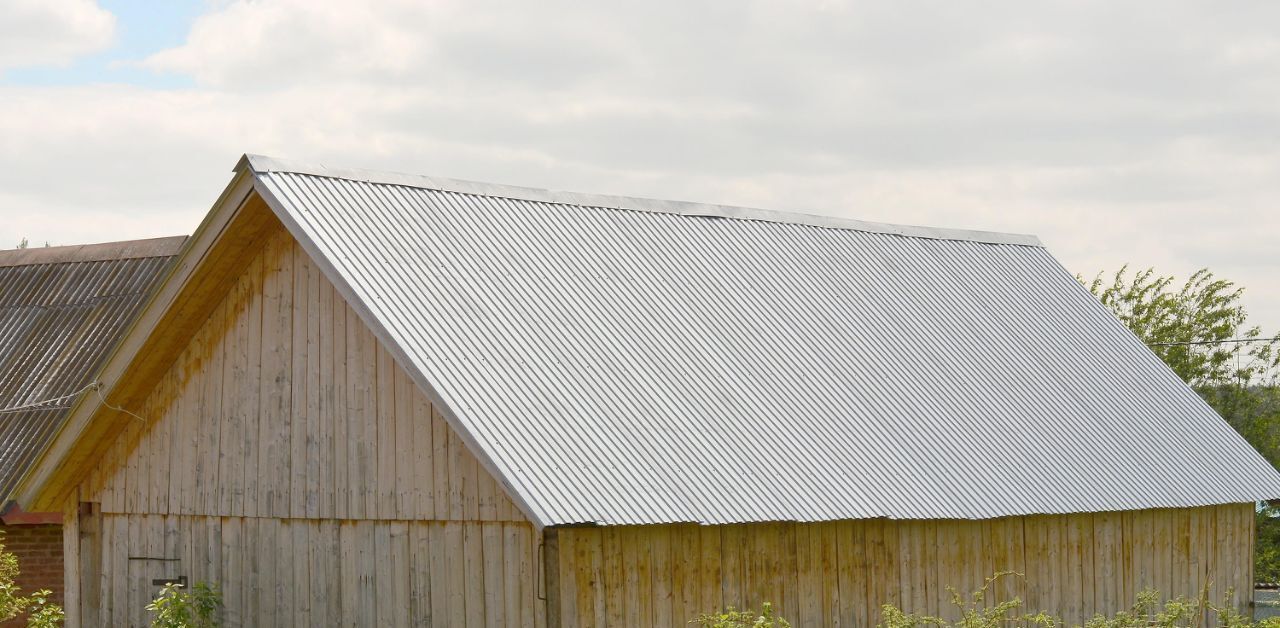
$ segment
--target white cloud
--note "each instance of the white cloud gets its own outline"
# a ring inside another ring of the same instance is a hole
[[[114,15],[100,7],[95,0],[4,0],[0,5],[0,72],[11,68],[67,64],[78,56],[102,50],[112,43],[116,23]]]
[[[1280,233],[1280,179],[1280,54],[1280,4],[1241,4],[1231,11],[1197,5],[1087,3],[863,3],[774,1],[604,3],[380,0],[358,3],[305,0],[219,2],[194,24],[185,44],[144,60],[149,68],[192,76],[199,87],[170,91],[124,87],[0,88],[0,214],[30,209],[21,220],[0,220],[0,245],[19,238],[76,242],[190,231],[214,199],[240,152],[538,186],[761,206],[895,222],[1037,233],[1073,272],[1088,274],[1130,263],[1184,274],[1204,265],[1249,287],[1248,303],[1268,329],[1280,329],[1280,296],[1273,242]]]

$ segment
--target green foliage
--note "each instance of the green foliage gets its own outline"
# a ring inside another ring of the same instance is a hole
[[[1280,509],[1267,503],[1256,514],[1255,580],[1259,582],[1280,582]]]
[[[164,586],[157,597],[145,608],[154,615],[151,624],[152,628],[216,628],[219,624],[216,613],[222,604],[221,595],[216,587],[203,582],[197,582],[191,592],[185,591],[183,585],[176,583],[171,583]]]
[[[1280,618],[1270,618],[1256,623],[1236,610],[1232,601],[1235,595],[1230,590],[1221,605],[1209,603],[1206,585],[1197,599],[1176,598],[1160,605],[1161,597],[1157,591],[1147,590],[1139,594],[1134,605],[1111,616],[1097,615],[1083,624],[1083,628],[1187,628],[1204,626],[1207,616],[1213,624],[1222,628],[1280,628]],[[1022,601],[1016,597],[993,605],[986,598],[992,585],[1002,578],[1023,576],[1012,572],[1001,572],[987,579],[982,587],[966,599],[948,587],[960,618],[953,622],[939,617],[908,613],[892,605],[883,605],[881,628],[1007,628],[1012,626],[1022,628],[1070,628],[1060,617],[1045,611],[1030,613],[1021,611]]]
[[[1106,281],[1101,273],[1087,286],[1125,325],[1152,348],[1182,379],[1195,388],[1273,386],[1280,382],[1280,340],[1265,340],[1260,327],[1248,325],[1246,312],[1240,302],[1244,289],[1227,280],[1215,278],[1208,269],[1200,269],[1176,290],[1174,276],[1156,276],[1152,268],[1129,276],[1127,265]],[[1230,339],[1245,339],[1257,341],[1246,343],[1222,343]]]
[[[688,623],[696,624],[700,628],[791,628],[791,624],[787,620],[776,616],[771,603],[764,601],[759,613],[751,610],[737,611],[731,606],[723,612],[715,614],[704,614]]]

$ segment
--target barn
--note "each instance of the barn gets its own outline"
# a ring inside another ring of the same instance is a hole
[[[59,602],[63,596],[62,512],[27,512],[8,499],[19,480],[54,435],[76,398],[84,393],[98,369],[144,303],[149,292],[162,279],[186,237],[175,237],[84,245],[0,250],[0,505],[0,533],[6,548],[17,556],[21,573],[15,583],[25,592],[48,588]]]
[[[973,589],[996,570],[1020,571],[994,593],[1077,620],[1126,607],[1147,586],[1172,596],[1237,591],[1236,604],[1249,602],[1254,502],[1280,496],[1280,475],[1096,301],[1032,236],[879,224],[732,207],[569,193],[307,165],[248,155],[180,256],[175,269],[98,374],[106,399],[82,399],[17,491],[23,507],[64,513],[67,608],[78,625],[143,625],[145,601],[166,581],[211,581],[223,590],[226,625],[678,626],[701,612],[771,602],[798,626],[874,626],[881,602],[946,616],[950,587]]]

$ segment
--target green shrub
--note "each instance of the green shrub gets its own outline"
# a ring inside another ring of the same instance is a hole
[[[1224,628],[1280,628],[1280,618],[1270,618],[1254,623],[1251,618],[1236,611],[1233,604],[1234,592],[1229,590],[1221,606],[1208,602],[1208,584],[1195,600],[1180,597],[1167,601],[1162,607],[1159,603],[1160,594],[1152,589],[1139,594],[1134,605],[1109,617],[1099,614],[1084,623],[1083,628],[1188,628],[1204,626],[1206,617],[1215,617],[1214,625]],[[959,611],[960,619],[953,622],[939,617],[905,612],[893,605],[882,605],[881,628],[1007,628],[1011,626],[1030,628],[1067,628],[1067,624],[1058,616],[1046,611],[1032,613],[1020,612],[1021,600],[1016,598],[989,606],[986,599],[991,586],[1002,578],[1023,576],[1013,572],[1000,572],[985,580],[983,586],[966,599],[949,586],[951,602]]]
[[[26,615],[28,628],[53,628],[63,623],[64,613],[61,607],[49,601],[50,591],[41,590],[25,597],[14,581],[19,574],[19,566],[16,556],[7,550],[3,543],[3,535],[0,533],[0,621],[5,621]]]
[[[787,620],[776,616],[771,603],[764,602],[758,614],[751,610],[737,611],[731,606],[722,613],[712,614],[704,614],[688,623],[696,624],[699,628],[793,628]]]
[[[185,591],[183,585],[176,583],[171,583],[164,586],[157,597],[145,608],[154,615],[151,624],[152,628],[216,628],[219,624],[217,617],[218,608],[222,605],[221,596],[216,587],[203,582],[197,582],[191,592]]]

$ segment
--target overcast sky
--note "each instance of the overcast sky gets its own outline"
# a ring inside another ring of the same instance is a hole
[[[1252,319],[1271,333],[1280,329],[1280,2],[1034,2],[647,1],[623,3],[361,0],[182,1],[0,0],[0,248],[22,239],[65,244],[190,233],[223,188],[240,153],[252,152],[337,166],[374,168],[551,188],[755,206],[901,223],[1039,234],[1069,270],[1087,275],[1129,264],[1181,275],[1204,266],[1245,286]]]

